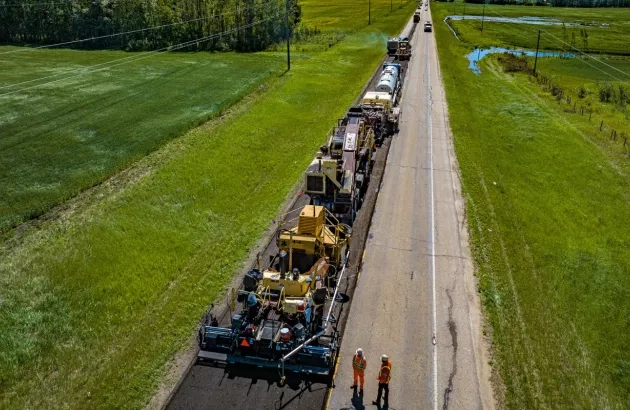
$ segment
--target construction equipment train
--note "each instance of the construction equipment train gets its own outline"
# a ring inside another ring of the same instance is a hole
[[[373,156],[377,144],[381,144],[384,139],[397,131],[400,112],[398,101],[403,79],[403,68],[400,63],[385,62],[373,90],[369,88],[357,105],[349,109],[344,118],[338,120],[338,124],[330,131],[327,144],[322,146],[314,159],[305,172],[305,193],[310,196],[313,204],[325,206],[336,218],[347,224],[353,223],[360,208],[365,195],[373,162]]]
[[[337,286],[344,274],[347,255],[351,240],[351,229],[367,190],[377,146],[397,131],[400,114],[398,103],[406,66],[406,59],[396,61],[400,53],[394,53],[394,57],[385,62],[361,98],[329,132],[327,143],[320,147],[316,157],[305,172],[305,192],[310,198],[310,204],[303,207],[297,217],[280,222],[276,234],[277,253],[264,269],[259,261],[245,276],[240,289],[233,289],[229,296],[230,326],[220,327],[216,316],[209,313],[199,327],[198,338],[199,344],[198,363],[221,367],[233,374],[291,384],[304,381],[330,384],[339,348],[340,337],[333,311],[336,305],[348,301]]]

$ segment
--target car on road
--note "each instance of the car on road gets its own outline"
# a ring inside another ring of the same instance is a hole
[[[424,23],[424,32],[432,32],[432,23],[428,21]]]

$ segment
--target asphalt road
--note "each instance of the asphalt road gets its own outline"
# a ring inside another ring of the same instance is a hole
[[[169,410],[184,409],[319,409],[325,407],[336,410],[377,408],[370,403],[376,396],[376,375],[379,355],[387,352],[393,363],[390,402],[390,409],[464,409],[493,408],[488,368],[480,332],[481,317],[473,277],[456,162],[449,129],[433,34],[423,32],[421,23],[414,35],[414,55],[407,70],[402,102],[403,114],[400,133],[379,150],[368,196],[356,222],[345,291],[352,296],[351,306],[339,316],[344,331],[335,389],[328,391],[324,385],[302,386],[298,391],[249,377],[230,378],[220,367],[192,366],[167,406]],[[352,371],[350,361],[356,347],[362,347],[369,359],[365,397],[354,396],[350,388]],[[265,260],[276,251],[274,245],[267,247],[261,259]],[[410,23],[402,33],[407,36],[414,25]],[[366,244],[364,261],[360,263],[364,240]],[[300,207],[305,200],[301,198],[294,207]],[[357,242],[354,237],[364,237]]]
[[[249,377],[237,377],[230,379],[223,369],[204,366],[194,365],[189,370],[166,406],[170,410],[198,409],[321,409],[324,405],[329,392],[325,385],[301,386],[299,390],[293,390],[286,386],[280,389],[275,384]],[[341,290],[351,296],[356,283],[356,273],[359,266],[366,237],[384,168],[390,144],[388,139],[377,152],[374,168],[371,177],[370,188],[358,217],[353,226],[353,235],[346,280]],[[261,255],[261,261],[267,261],[270,254],[274,256],[278,248],[271,242]],[[336,315],[343,329],[347,317],[348,309],[344,309]],[[292,208],[299,209],[309,201],[304,195],[296,201]],[[224,311],[220,316],[221,325],[229,326],[229,315]],[[402,35],[409,35],[414,27],[411,20],[403,31]],[[378,79],[374,76],[367,87],[375,86]]]
[[[402,120],[399,134],[393,138],[365,249],[365,257],[355,290],[342,342],[338,371],[327,407],[336,410],[375,408],[372,404],[377,392],[376,378],[381,354],[388,354],[392,363],[389,409],[483,409],[494,408],[489,378],[490,374],[481,333],[481,316],[474,278],[457,165],[447,115],[447,108],[440,76],[434,33],[425,33],[420,24],[413,38],[413,56],[409,65],[402,100]],[[364,396],[352,392],[352,357],[357,347],[362,347],[368,360]],[[430,19],[429,11],[422,11],[422,23]]]

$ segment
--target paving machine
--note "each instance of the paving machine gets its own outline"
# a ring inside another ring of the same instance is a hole
[[[400,61],[405,61],[410,59],[412,53],[411,49],[411,45],[408,39],[404,39],[406,40],[400,40],[399,43],[398,48],[396,51],[394,55],[395,59],[399,60]]]
[[[305,381],[313,383],[331,383],[333,369],[339,346],[339,336],[332,313],[335,302],[339,297],[336,284],[337,272],[342,275],[350,239],[350,229],[335,219],[323,206],[306,205],[295,220],[282,223],[277,234],[278,254],[272,258],[269,268],[262,270],[258,267],[249,271],[245,276],[241,288],[232,290],[230,309],[232,313],[230,327],[219,327],[216,318],[212,318],[200,326],[198,338],[199,344],[198,363],[224,367],[227,372],[252,378],[275,381],[282,385],[286,382],[292,385]],[[325,307],[329,310],[326,316]]]
[[[352,225],[366,192],[373,161],[373,157],[375,149],[375,135],[374,130],[370,125],[362,109],[351,109],[330,132],[327,145],[322,146],[316,157],[305,172],[306,184],[305,192],[311,197],[312,204],[324,206],[337,218],[343,223]]]
[[[371,91],[366,93],[360,101],[359,106],[374,130],[375,134],[375,141],[378,147],[385,138],[394,134],[398,129],[400,113],[400,107],[394,107],[391,94],[385,92]]]
[[[398,48],[400,39],[399,37],[389,37],[387,43],[387,54],[391,56],[395,54]]]

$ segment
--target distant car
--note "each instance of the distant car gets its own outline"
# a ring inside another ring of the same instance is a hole
[[[432,26],[431,22],[426,22],[424,25],[424,32],[432,32]]]

